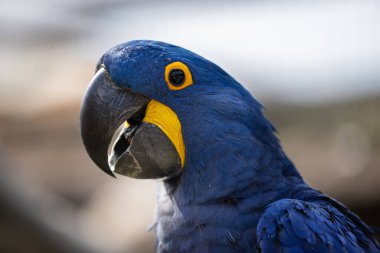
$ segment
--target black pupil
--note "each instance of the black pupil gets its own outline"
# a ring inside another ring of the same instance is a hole
[[[179,86],[183,84],[185,80],[185,74],[182,70],[178,69],[174,69],[170,71],[169,75],[169,79],[172,85]]]

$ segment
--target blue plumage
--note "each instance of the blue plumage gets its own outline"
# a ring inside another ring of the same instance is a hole
[[[258,245],[263,252],[366,252],[379,252],[378,247],[372,242],[370,231],[361,223],[357,223],[357,217],[353,217],[344,207],[340,206],[344,211],[338,209],[332,204],[330,199],[327,201],[320,197],[313,200],[283,199],[270,204],[260,219],[257,230],[258,232]]]
[[[380,252],[371,230],[361,220],[342,205],[308,186],[303,180],[294,166],[284,153],[274,133],[274,128],[264,116],[261,105],[234,79],[215,64],[185,49],[161,42],[149,41],[133,41],[113,48],[102,57],[100,64],[104,65],[117,85],[127,88],[164,103],[175,111],[182,125],[183,136],[186,147],[186,163],[180,176],[160,182],[156,223],[158,252],[264,252],[296,252]],[[166,65],[175,61],[181,61],[189,67],[194,80],[194,84],[182,90],[170,91],[165,82],[163,72]]]

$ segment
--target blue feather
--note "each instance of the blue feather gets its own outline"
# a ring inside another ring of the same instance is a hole
[[[186,163],[180,176],[160,182],[156,220],[157,244],[157,252],[215,252],[219,253],[228,252],[299,253],[340,252],[351,253],[356,252],[379,253],[380,250],[370,228],[344,206],[310,187],[305,183],[293,164],[284,153],[275,134],[275,127],[264,117],[262,105],[240,84],[217,65],[190,51],[167,43],[152,41],[132,41],[112,48],[102,58],[100,64],[104,65],[115,84],[164,103],[176,113],[181,123],[186,151]],[[165,65],[179,60],[187,65],[192,75],[194,84],[184,89],[176,91],[168,89],[164,76]]]

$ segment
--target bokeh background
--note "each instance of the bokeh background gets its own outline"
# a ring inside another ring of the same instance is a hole
[[[146,231],[152,221],[155,204],[155,182],[129,179],[120,176],[115,180],[101,172],[88,158],[81,144],[78,119],[81,97],[94,72],[95,65],[99,57],[112,46],[133,39],[155,39],[177,44],[196,52],[217,63],[249,89],[265,106],[267,115],[277,127],[284,149],[310,184],[334,197],[354,210],[370,225],[380,226],[380,2],[376,0],[267,0],[207,1],[67,0],[1,0],[0,5],[0,252],[105,252],[109,253],[130,252],[154,252],[154,234]]]

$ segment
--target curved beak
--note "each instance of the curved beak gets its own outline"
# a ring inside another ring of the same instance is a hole
[[[102,67],[97,72],[91,81],[82,101],[80,116],[80,126],[82,139],[87,152],[96,165],[108,174],[114,177],[113,172],[136,178],[161,178],[171,176],[178,173],[181,166],[179,155],[170,138],[155,124],[148,121],[143,122],[148,105],[154,101],[144,96],[116,86],[112,80],[106,69]],[[124,124],[123,132],[117,137],[115,142],[111,143],[117,129]],[[111,154],[107,155],[110,145],[112,148]]]
[[[140,109],[148,104],[149,99],[141,95],[132,93],[129,91],[118,88],[113,83],[107,72],[104,68],[100,68],[91,81],[84,96],[81,107],[80,120],[81,135],[85,147],[90,157],[95,163],[100,168],[109,175],[114,176],[108,164],[108,148],[111,142],[113,136],[118,127]]]

